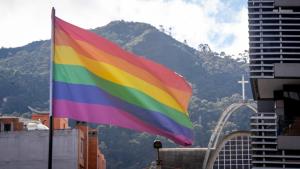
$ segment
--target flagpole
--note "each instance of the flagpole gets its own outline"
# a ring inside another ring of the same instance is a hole
[[[50,74],[49,82],[50,80],[49,95],[49,146],[48,151],[49,149],[48,156],[48,169],[52,169],[52,165],[53,149],[52,151],[53,145],[53,105],[52,101],[53,93],[53,62],[54,50],[55,34],[55,30],[54,32],[55,26],[55,9],[56,8],[52,7],[51,20],[51,45],[50,64],[50,69],[49,76]]]

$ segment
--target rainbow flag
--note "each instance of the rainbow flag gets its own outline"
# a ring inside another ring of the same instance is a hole
[[[191,88],[182,77],[161,65],[144,58],[128,52],[122,49],[117,45],[96,34],[66,22],[59,18],[54,17],[54,48],[53,71],[53,117],[65,117],[77,120],[101,124],[107,124],[163,136],[168,138],[181,145],[191,145],[193,140],[192,124],[187,111],[190,97],[192,93]]]

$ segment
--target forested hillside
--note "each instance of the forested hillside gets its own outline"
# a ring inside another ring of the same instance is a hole
[[[190,113],[194,126],[196,138],[195,146],[206,146],[211,130],[223,109],[231,103],[241,99],[239,95],[241,88],[237,82],[244,73],[247,77],[248,67],[246,62],[232,58],[223,53],[221,54],[202,48],[196,49],[189,47],[187,43],[181,43],[165,33],[148,24],[131,22],[116,21],[102,27],[91,30],[117,43],[122,47],[139,55],[156,61],[172,69],[186,78],[193,85],[193,96],[190,106]],[[49,65],[50,45],[50,41],[37,41],[22,47],[14,48],[0,48],[0,113],[20,115],[29,112],[28,106],[44,110],[48,109],[49,99]],[[125,129],[121,129],[109,126],[99,126],[100,134],[101,147],[106,156],[109,169],[137,169],[145,167],[154,159],[154,152],[152,148],[152,143],[155,137],[144,133],[136,133]],[[245,122],[250,114],[247,110],[242,110],[231,119],[232,122],[227,126],[227,130],[244,129],[248,127]],[[176,146],[167,140],[163,139],[164,146]],[[250,98],[250,89],[247,85],[247,94]]]

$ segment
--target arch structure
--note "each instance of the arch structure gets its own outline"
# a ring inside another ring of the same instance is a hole
[[[212,152],[207,163],[207,169],[212,169],[214,166],[215,162],[221,151],[221,150],[225,148],[225,144],[227,144],[227,142],[231,140],[235,140],[237,136],[238,137],[247,137],[249,139],[251,135],[251,132],[249,131],[236,131],[234,132],[233,132],[228,135],[227,135],[223,138],[220,141],[217,146],[215,150],[214,148],[214,152]],[[240,146],[243,146],[243,144],[242,142]],[[245,157],[239,157],[242,159]],[[247,154],[248,156],[250,155],[248,154]],[[249,152],[249,149],[248,150]]]
[[[216,129],[214,129],[209,141],[208,146],[207,152],[206,152],[203,164],[202,169],[207,169],[207,163],[210,155],[211,149],[216,149],[217,143],[218,145],[220,135],[230,116],[235,112],[242,107],[247,107],[255,113],[257,113],[257,108],[256,104],[249,102],[244,101],[239,103],[234,103],[229,106],[224,110],[219,119],[215,128]]]

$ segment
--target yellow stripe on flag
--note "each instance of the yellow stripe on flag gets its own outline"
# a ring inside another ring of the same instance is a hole
[[[112,65],[108,64],[104,62],[96,61],[80,55],[73,49],[67,46],[55,46],[55,58],[54,62],[58,64],[63,64],[78,65],[84,67],[96,75],[104,79],[124,86],[133,88],[138,90],[148,95],[158,101],[170,107],[187,115],[187,112],[185,112],[183,107],[181,107],[179,103],[170,95],[165,91],[134,76]]]

